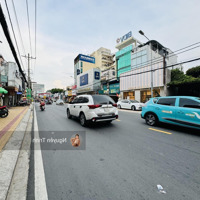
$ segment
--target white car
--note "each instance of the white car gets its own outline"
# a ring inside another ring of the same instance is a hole
[[[113,120],[118,119],[118,112],[117,105],[112,98],[106,95],[78,95],[67,107],[67,117],[71,120],[72,116],[76,117],[80,119],[80,123],[82,126],[86,126],[89,122],[100,122],[105,121],[110,124]]]
[[[56,105],[64,105],[64,101],[60,99],[56,101]]]
[[[136,110],[142,110],[142,107],[146,104],[142,103],[141,103],[135,100],[131,100],[123,99],[125,100],[121,100],[117,102],[117,106],[120,110],[122,108],[126,109],[130,109],[135,111]]]

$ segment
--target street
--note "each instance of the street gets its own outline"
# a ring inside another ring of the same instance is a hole
[[[38,102],[35,105],[38,127],[40,134],[40,138],[45,137],[41,131],[86,131],[86,150],[46,150],[45,144],[41,144],[43,162],[48,198],[53,200],[70,199],[82,200],[95,199],[137,199],[135,200],[144,199],[173,199],[178,200],[186,199],[195,200],[199,199],[200,193],[200,136],[198,131],[169,125],[162,124],[156,127],[147,126],[145,122],[140,116],[140,112],[124,110],[119,110],[119,120],[113,121],[110,125],[104,124],[97,124],[86,127],[82,127],[77,119],[67,119],[66,112],[67,105],[62,106],[54,105],[46,105],[46,110],[41,113]],[[30,191],[34,191],[34,183],[29,176],[29,189],[27,199],[32,199]],[[159,193],[157,187],[160,183],[166,194]],[[33,171],[34,166],[34,162],[31,162],[30,171]]]

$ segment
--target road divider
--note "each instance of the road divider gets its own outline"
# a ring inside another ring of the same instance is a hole
[[[149,130],[153,130],[154,131],[163,133],[171,135],[172,133],[160,130],[152,128],[149,128]]]

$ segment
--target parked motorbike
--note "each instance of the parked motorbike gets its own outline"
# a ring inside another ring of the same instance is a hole
[[[0,106],[0,117],[3,118],[4,118],[8,116],[8,112],[9,112],[6,106],[2,106],[1,108]]]

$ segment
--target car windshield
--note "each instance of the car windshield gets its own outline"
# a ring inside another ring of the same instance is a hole
[[[92,95],[94,102],[95,105],[101,104],[99,105],[108,104],[115,104],[114,100],[110,97],[105,95]]]

